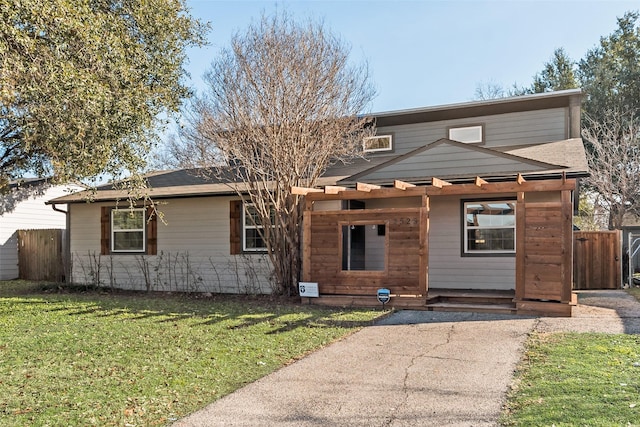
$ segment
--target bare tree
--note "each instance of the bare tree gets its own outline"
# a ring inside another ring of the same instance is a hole
[[[586,145],[591,176],[586,183],[597,193],[596,203],[608,213],[608,229],[619,229],[623,224],[626,214],[640,215],[640,122],[629,112],[609,111],[604,116],[603,120],[597,121],[587,115],[582,132]]]
[[[301,197],[291,193],[291,186],[314,187],[319,178],[333,162],[346,161],[362,153],[363,138],[373,133],[373,127],[367,118],[358,115],[368,106],[375,93],[368,81],[367,64],[353,65],[349,63],[349,47],[320,24],[310,21],[303,24],[295,23],[285,12],[270,17],[264,16],[244,33],[238,33],[232,38],[231,47],[215,59],[205,77],[207,93],[194,101],[179,149],[173,151],[186,165],[195,166],[217,165],[229,182],[244,182],[243,188],[233,186],[244,201],[251,204],[258,222],[262,225],[260,232],[273,265],[277,293],[296,294],[300,271],[300,243],[302,212]]]
[[[502,85],[492,80],[485,82],[477,83],[473,100],[489,100],[503,98],[509,95],[508,91],[506,91]]]

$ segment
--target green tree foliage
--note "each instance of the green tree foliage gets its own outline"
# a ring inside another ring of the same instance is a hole
[[[0,0],[0,192],[7,187],[7,182],[26,173],[53,176],[56,181],[87,180],[104,173],[117,177],[136,173],[142,169],[151,145],[155,142],[159,117],[178,110],[189,91],[181,80],[187,47],[203,44],[206,26],[189,16],[183,0]]]
[[[601,37],[599,45],[588,52],[578,65],[578,72],[581,85],[587,97],[584,104],[584,108],[591,118],[598,120],[611,111],[620,110],[632,111],[636,117],[640,117],[640,28],[636,24],[640,15],[637,11],[625,13],[623,17],[618,19],[618,28],[609,36]]]
[[[509,96],[515,96],[578,88],[579,84],[576,78],[575,64],[562,47],[555,50],[551,59],[544,64],[543,70],[535,75],[533,79],[533,83],[528,87],[519,87],[516,85],[508,92]]]
[[[545,63],[543,70],[534,77],[534,81],[532,87],[533,93],[538,93],[552,91],[571,89],[577,88],[578,86],[574,70],[575,65],[562,47],[554,51],[553,56],[549,62]]]

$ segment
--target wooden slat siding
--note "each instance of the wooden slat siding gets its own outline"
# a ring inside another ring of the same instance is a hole
[[[572,253],[571,242],[567,243],[567,236],[571,236],[572,207],[570,191],[562,191],[561,202],[526,202],[524,195],[519,195],[517,208],[518,230],[517,251],[518,255],[517,266],[517,275],[518,285],[516,289],[516,300],[531,299],[558,301],[568,304],[571,300],[571,274],[570,270]]]
[[[110,254],[110,232],[111,234],[110,225],[111,224],[110,217],[111,207],[103,206],[101,209],[101,214],[100,218],[101,226],[101,234],[100,241],[101,255],[106,255]]]
[[[18,230],[19,278],[26,280],[43,280],[61,282],[64,277],[64,264],[62,250],[63,230],[59,229],[41,229],[39,230]]]
[[[620,231],[577,231],[573,233],[574,255],[574,289],[616,289],[620,287],[621,279],[621,266]]]
[[[238,254],[242,253],[242,241],[241,237],[242,231],[241,217],[242,207],[242,200],[230,200],[230,212],[229,216],[230,220],[229,226],[230,232],[230,255]]]
[[[350,211],[309,211],[311,240],[308,251],[308,272],[304,279],[319,283],[320,294],[365,295],[375,295],[376,290],[381,287],[387,287],[394,293],[412,294],[417,295],[421,294],[420,271],[420,259],[424,253],[421,246],[420,208],[409,209],[385,209]],[[385,259],[387,266],[386,271],[354,271],[346,272],[342,271],[342,246],[340,240],[340,224],[346,221],[356,223],[386,222],[386,237],[387,253]]]

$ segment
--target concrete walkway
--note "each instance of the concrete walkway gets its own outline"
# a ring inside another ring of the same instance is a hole
[[[590,292],[580,294],[581,307],[571,319],[531,318],[503,315],[410,311],[401,311],[336,343],[235,392],[175,423],[175,427],[210,426],[490,426],[496,425],[514,369],[520,358],[524,342],[531,331],[549,332],[562,330],[640,333],[640,304],[622,291]]]

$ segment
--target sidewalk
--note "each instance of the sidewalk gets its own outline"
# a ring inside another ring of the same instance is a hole
[[[531,318],[502,315],[413,311],[400,311],[385,319],[241,389],[174,424],[175,427],[212,426],[495,426],[513,373],[528,334],[534,329],[542,332],[566,330],[614,332],[640,331],[640,304],[621,291],[605,291],[607,294],[581,294],[581,303],[600,305],[584,305],[571,319]],[[620,305],[623,309],[610,307]]]

